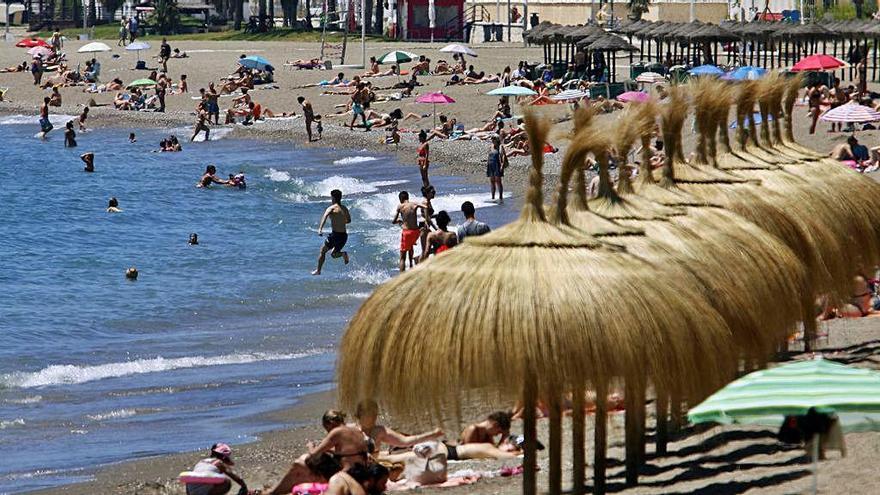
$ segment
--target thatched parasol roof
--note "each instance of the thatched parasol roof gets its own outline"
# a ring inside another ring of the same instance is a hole
[[[617,27],[612,29],[613,32],[626,35],[631,35],[637,30],[642,28],[645,24],[649,24],[651,22],[643,19],[639,19],[634,21],[628,21],[623,23]]]
[[[578,41],[585,38],[597,35],[604,35],[605,31],[601,28],[597,26],[593,25],[586,25],[577,28],[568,33],[565,37],[573,41]]]
[[[771,35],[776,32],[779,28],[778,24],[764,21],[756,21],[758,20],[745,24],[740,30],[739,34],[743,37],[762,38]]]
[[[655,21],[655,22],[646,24],[641,28],[633,32],[634,36],[643,37],[652,37],[654,32],[662,30],[666,28],[670,23],[666,21]]]
[[[836,33],[818,23],[810,23],[806,24],[795,24],[774,33],[773,37],[778,38],[813,40],[830,39],[836,36]]]
[[[548,21],[543,21],[534,28],[530,30],[526,33],[527,40],[531,42],[536,42],[540,40],[542,36],[542,33],[551,27],[555,26],[555,24]]]
[[[741,37],[715,24],[706,24],[689,35],[689,40],[696,42],[722,42],[738,41]]]
[[[639,49],[616,35],[607,34],[595,40],[586,45],[586,48],[590,50],[615,51],[625,51],[634,52],[639,51]]]

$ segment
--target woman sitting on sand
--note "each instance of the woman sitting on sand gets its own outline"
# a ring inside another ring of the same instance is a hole
[[[418,75],[430,75],[430,60],[423,55],[419,57],[418,63],[411,68],[411,73]]]
[[[322,425],[327,434],[319,444],[308,442],[309,453],[299,457],[276,486],[267,492],[270,495],[286,495],[290,494],[294,486],[303,483],[327,482],[337,471],[349,469],[356,465],[369,465],[369,455],[370,449],[365,435],[356,427],[345,425],[345,415],[335,410],[327,410],[322,417]]]
[[[873,292],[872,292],[865,276],[861,275],[857,275],[853,280],[853,294],[848,304],[844,304],[838,311],[839,316],[845,318],[855,318],[871,316],[875,316],[879,314],[875,309],[874,302],[875,297]]]
[[[380,67],[378,62],[375,56],[371,56],[370,59],[370,67],[366,72],[362,74],[362,77],[372,77],[378,75],[380,72]]]
[[[437,61],[437,63],[433,72],[433,75],[451,75],[455,72],[453,70],[446,61],[441,59]]]
[[[379,411],[378,404],[372,400],[365,400],[358,404],[355,414],[356,422],[351,426],[361,432],[367,440],[367,444],[371,454],[382,460],[381,447],[385,444],[394,447],[410,447],[419,443],[440,438],[445,434],[439,429],[417,435],[405,435],[387,427],[377,424]]]
[[[439,117],[440,125],[431,130],[427,135],[427,140],[429,141],[436,137],[444,140],[448,139],[452,132],[455,123],[455,119],[449,120],[446,115],[440,115]]]
[[[114,107],[118,110],[135,110],[131,100],[131,95],[121,92],[117,92],[114,101]]]
[[[50,99],[48,105],[55,107],[60,107],[62,104],[62,96],[59,90],[59,86],[54,86],[52,90],[52,94],[50,95]]]

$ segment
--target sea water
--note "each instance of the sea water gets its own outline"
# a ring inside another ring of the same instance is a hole
[[[296,145],[226,138],[189,144],[185,129],[175,129],[184,144],[182,153],[152,153],[169,130],[137,130],[137,143],[128,143],[129,129],[101,129],[79,134],[77,148],[63,148],[63,117],[55,117],[56,129],[42,142],[33,136],[39,129],[33,116],[0,117],[0,178],[0,339],[0,452],[0,493],[43,488],[88,479],[90,467],[165,453],[202,449],[219,441],[239,444],[279,425],[263,413],[293,405],[299,396],[332,388],[336,346],[349,318],[374,287],[395,275],[400,228],[391,224],[399,189],[419,198],[420,179],[416,167],[389,156],[349,150],[298,149]],[[322,277],[311,276],[322,240],[315,231],[332,189],[340,188],[353,216],[348,247],[351,265],[328,258]],[[452,178],[434,177],[438,193],[434,209],[447,209],[457,222],[462,201],[475,202],[481,218],[495,227],[514,218],[515,208],[488,203],[486,188]],[[248,189],[194,187],[207,164],[216,164],[219,174],[246,173]],[[83,173],[80,153],[94,151],[96,173]],[[122,213],[105,212],[109,197],[118,197]],[[123,273],[134,265],[140,272],[137,282],[127,281]],[[199,246],[188,246],[189,234],[198,232]]]

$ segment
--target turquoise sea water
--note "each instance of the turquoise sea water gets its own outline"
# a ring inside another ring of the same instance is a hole
[[[0,190],[0,400],[0,450],[9,453],[0,464],[0,493],[19,492],[82,480],[89,475],[88,467],[164,453],[204,448],[215,441],[242,442],[278,425],[259,414],[294,404],[298,396],[332,387],[335,346],[348,319],[372,289],[395,274],[399,228],[390,224],[399,190],[406,189],[418,197],[418,169],[393,158],[361,151],[302,149],[286,144],[224,138],[205,143],[185,143],[182,153],[150,153],[170,130],[140,130],[137,144],[128,143],[128,129],[101,129],[78,135],[79,148],[64,149],[62,131],[53,131],[46,142],[35,139],[35,117],[0,117],[0,172],[5,184]],[[333,188],[342,189],[354,216],[348,248],[353,260],[349,266],[328,258],[323,277],[310,276],[322,239],[316,235],[317,223]],[[486,188],[438,176],[436,210],[447,209],[458,222],[460,202],[471,199],[480,209],[480,218],[495,226],[514,218],[516,210],[487,203]],[[215,163],[221,175],[244,172],[248,179],[248,190],[194,188],[206,164]],[[83,173],[79,153],[96,152],[96,174]],[[118,197],[123,213],[110,215],[104,211],[110,196]],[[122,274],[132,265],[141,272],[137,282],[128,282]],[[199,233],[200,246],[186,244],[191,232]],[[55,117],[56,128],[63,128],[65,117]],[[188,130],[174,129],[183,138]]]

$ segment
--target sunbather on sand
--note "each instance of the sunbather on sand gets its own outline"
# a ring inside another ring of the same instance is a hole
[[[292,66],[298,69],[304,69],[309,70],[324,67],[324,63],[321,59],[317,58],[313,58],[308,60],[300,59],[292,61],[287,61],[284,65]]]
[[[361,76],[363,77],[371,77],[377,75],[380,71],[380,67],[376,57],[372,56],[374,57],[370,57],[370,66],[368,70]]]
[[[446,61],[441,59],[437,61],[437,63],[433,72],[433,75],[450,75],[454,74],[454,71],[449,65]]]
[[[26,72],[28,69],[28,64],[26,60],[19,65],[4,68],[0,68],[0,73]]]
[[[405,435],[385,426],[377,424],[379,411],[378,404],[371,400],[365,400],[358,404],[355,414],[356,422],[351,426],[361,431],[366,438],[371,454],[381,456],[381,451],[383,444],[395,447],[409,447],[422,442],[437,439],[444,435],[443,431],[439,429],[417,435]]]
[[[299,457],[278,484],[266,493],[270,495],[287,495],[291,493],[293,487],[301,483],[314,482],[327,482],[335,471],[347,470],[357,464],[368,464],[370,449],[364,434],[361,430],[354,426],[345,425],[345,417],[340,411],[329,410],[322,416],[322,424],[327,434],[319,444],[309,442],[309,453]]]
[[[439,115],[440,125],[430,131],[427,136],[427,140],[429,141],[436,137],[444,140],[449,138],[452,132],[456,122],[455,119],[449,119],[444,115]]]

